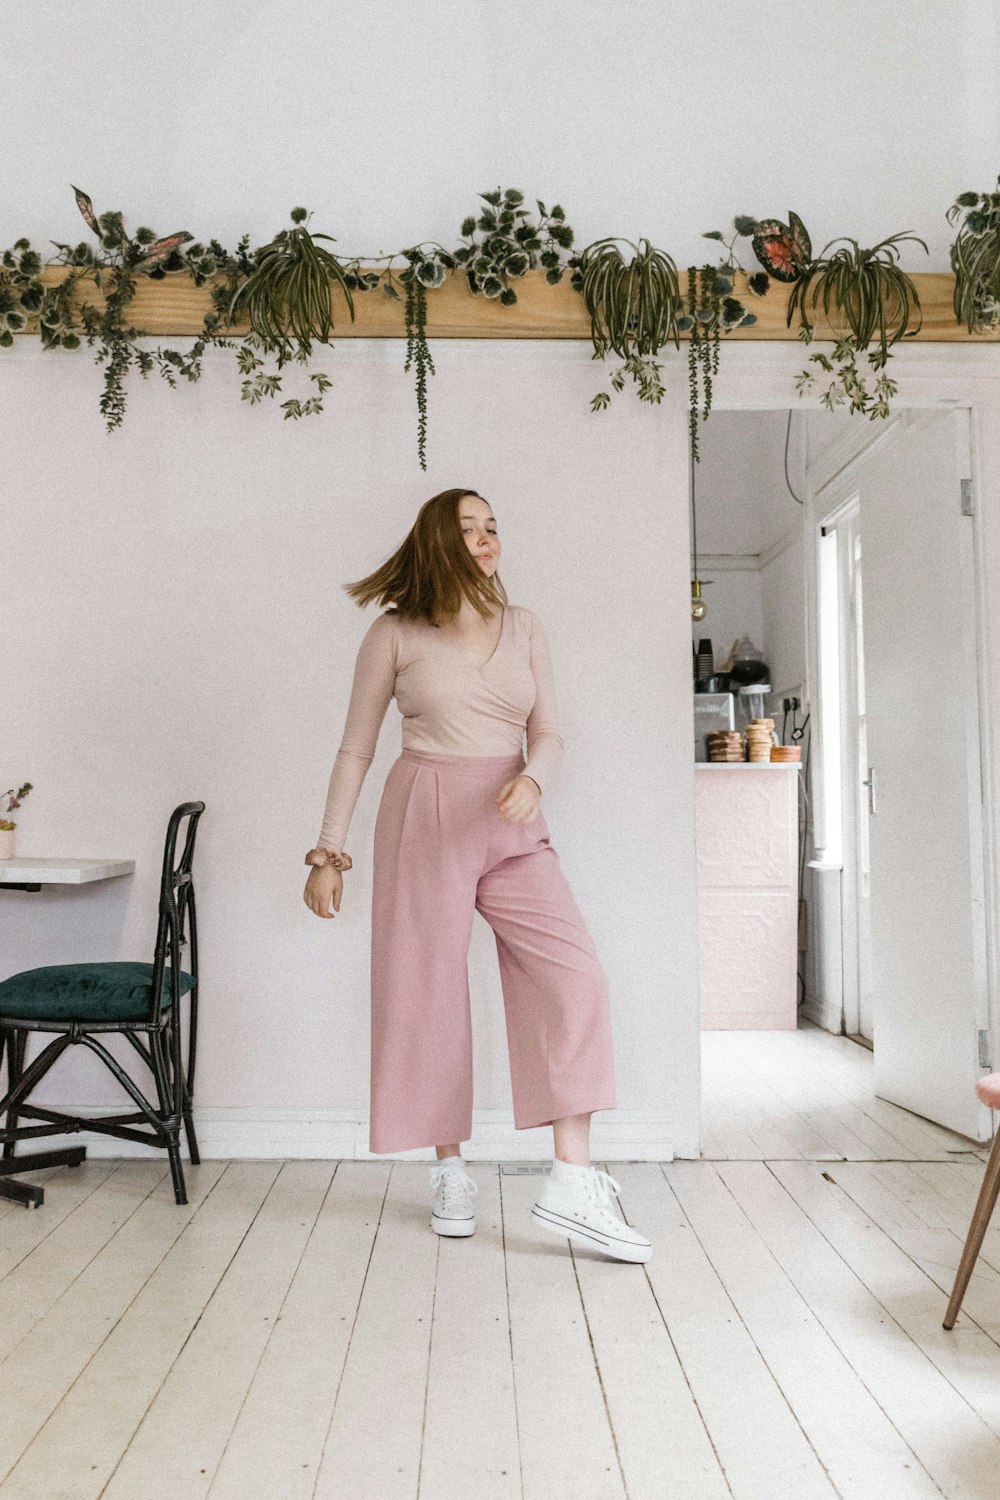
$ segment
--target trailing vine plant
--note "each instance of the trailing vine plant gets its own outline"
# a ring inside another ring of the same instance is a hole
[[[733,294],[736,274],[740,269],[735,256],[734,246],[737,239],[755,233],[758,221],[742,214],[733,220],[733,236],[727,243],[721,230],[706,232],[705,238],[724,243],[726,253],[719,265],[689,266],[687,273],[687,309],[677,318],[680,331],[689,331],[688,358],[689,392],[689,433],[692,457],[700,462],[698,441],[699,421],[707,421],[711,410],[714,378],[719,370],[720,336],[736,327],[754,325],[759,319]],[[758,273],[747,278],[750,289],[759,295],[766,294],[769,283],[766,273]]]
[[[109,432],[121,426],[126,410],[126,375],[133,365],[145,379],[154,368],[175,389],[179,376],[194,381],[200,377],[202,356],[209,343],[224,342],[214,334],[221,318],[215,313],[206,318],[203,332],[186,352],[159,347],[152,351],[138,347],[143,332],[127,321],[127,312],[135,294],[138,276],[161,280],[169,270],[188,270],[198,286],[215,273],[225,258],[238,268],[241,260],[229,257],[214,240],[209,248],[192,243],[186,253],[180,248],[193,237],[185,230],[160,239],[153,230],[142,226],[130,237],[120,211],[96,214],[90,196],[74,187],[77,207],[99,241],[97,250],[87,240],[74,245],[53,241],[58,254],[49,264],[68,268],[67,274],[51,286],[43,280],[44,260],[23,238],[0,256],[0,309],[5,325],[0,331],[0,346],[10,347],[13,332],[23,330],[29,317],[37,318],[43,349],[78,349],[82,338],[97,351],[94,362],[105,365],[100,408]],[[92,288],[104,294],[102,305],[88,300]]]
[[[479,195],[484,206],[462,221],[459,245],[451,251],[436,242],[425,241],[388,256],[366,261],[366,265],[386,263],[382,275],[363,270],[360,261],[353,261],[345,274],[348,286],[364,290],[381,283],[386,295],[404,301],[406,344],[405,371],[414,370],[418,413],[418,461],[426,470],[427,403],[428,376],[436,373],[427,339],[427,291],[440,287],[448,275],[464,272],[470,291],[510,307],[518,302],[513,283],[535,268],[544,268],[546,281],[553,285],[562,279],[566,269],[561,252],[573,246],[573,231],[560,204],[549,209],[537,199],[538,216],[523,207],[524,194],[517,189],[501,187]],[[397,274],[392,264],[400,255],[406,264]]]
[[[890,398],[897,393],[898,384],[884,371],[893,346],[901,337],[912,337],[918,331],[922,317],[916,286],[898,266],[899,246],[906,241],[918,243],[928,252],[925,241],[909,232],[900,232],[865,250],[849,237],[838,237],[844,242],[831,255],[826,252],[839,241],[830,241],[818,257],[795,264],[794,284],[788,302],[786,326],[798,315],[800,322],[799,337],[810,343],[815,333],[812,319],[820,306],[836,337],[832,357],[817,351],[808,360],[835,377],[820,398],[830,410],[848,401],[851,413],[863,413],[871,419],[888,416]],[[800,395],[812,386],[816,372],[805,368],[795,382]],[[877,376],[871,390],[856,361],[865,353],[871,374]],[[911,327],[914,311],[918,321]]]
[[[287,362],[308,363],[316,343],[329,345],[335,332],[332,295],[339,290],[354,320],[354,293],[376,290],[404,303],[407,369],[416,375],[419,462],[426,469],[427,389],[434,367],[427,340],[427,295],[449,276],[464,272],[470,292],[514,306],[517,280],[541,266],[550,285],[569,272],[589,311],[595,360],[613,351],[622,362],[609,376],[615,392],[631,377],[643,401],[658,403],[663,396],[659,351],[688,331],[690,448],[698,459],[698,426],[710,413],[722,334],[757,320],[734,294],[737,238],[749,237],[764,273],[747,274],[749,291],[762,296],[771,278],[791,284],[786,326],[798,315],[800,339],[811,343],[820,307],[835,336],[832,357],[817,351],[808,361],[834,377],[821,399],[829,408],[849,402],[851,411],[883,417],[897,388],[885,371],[893,344],[920,329],[920,303],[914,284],[897,265],[902,242],[926,243],[907,231],[866,250],[847,237],[832,241],[814,259],[805,225],[793,212],[787,222],[738,216],[729,242],[719,230],[705,236],[725,246],[719,264],[688,267],[684,293],[672,258],[649,243],[605,238],[570,256],[575,238],[561,205],[527,210],[520,190],[496,188],[461,222],[461,243],[452,250],[426,241],[372,262],[342,258],[324,247],[333,237],[309,230],[307,209],[292,210],[292,225],[253,252],[245,235],[232,253],[213,239],[201,245],[185,230],[162,238],[145,226],[130,234],[120,211],[97,214],[88,195],[74,187],[77,206],[97,242],[54,243],[58,255],[47,263],[65,271],[58,280],[46,276],[44,258],[22,237],[0,255],[0,349],[36,320],[43,348],[75,350],[85,341],[104,368],[100,409],[110,432],[124,421],[127,372],[135,367],[144,378],[155,369],[169,385],[199,379],[207,347],[235,349],[243,399],[253,406],[279,393]],[[971,333],[1000,327],[1000,192],[960,194],[947,214],[950,224],[961,220],[951,252],[955,315]],[[161,279],[178,271],[209,289],[211,305],[201,332],[187,350],[139,347],[146,334],[131,321],[139,278]],[[319,370],[310,374],[311,395],[282,402],[285,419],[320,413],[331,380]],[[871,391],[857,365],[862,353],[876,379]],[[600,392],[590,402],[595,412],[609,405],[610,393]],[[797,379],[800,395],[816,377],[808,368]],[[246,335],[232,331],[244,313],[250,325]]]
[[[352,322],[355,315],[352,289],[340,260],[318,241],[334,242],[330,235],[309,231],[310,213],[299,206],[291,211],[292,228],[280,230],[272,241],[253,252],[251,273],[235,287],[225,315],[230,324],[245,312],[252,330],[238,353],[241,372],[246,375],[242,395],[252,403],[265,395],[272,396],[281,385],[279,373],[289,360],[305,364],[312,356],[314,341],[329,345],[334,326],[332,290],[335,285],[343,292]],[[281,404],[287,420],[322,411],[322,397],[332,384],[324,372],[309,375],[317,390],[303,402],[292,397]],[[257,351],[276,358],[276,374],[268,374]]]
[[[965,324],[969,334],[993,329],[1000,325],[1000,190],[987,193],[966,192],[959,195],[947,212],[948,222],[953,225],[961,220],[955,240],[950,248],[950,259],[955,278],[953,305],[956,321]]]

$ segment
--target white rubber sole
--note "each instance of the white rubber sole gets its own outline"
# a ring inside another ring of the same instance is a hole
[[[582,1246],[597,1249],[614,1258],[631,1263],[646,1263],[652,1256],[652,1246],[637,1245],[623,1239],[619,1239],[579,1224],[575,1221],[544,1208],[536,1203],[531,1212],[531,1218],[537,1224]]]
[[[444,1218],[432,1213],[431,1226],[436,1233],[451,1237],[464,1237],[472,1235],[476,1229],[476,1221],[474,1216],[467,1219]]]

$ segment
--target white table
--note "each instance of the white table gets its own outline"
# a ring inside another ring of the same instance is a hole
[[[0,889],[39,891],[46,885],[81,885],[131,874],[135,871],[135,860],[86,859],[18,856],[12,859],[0,860]],[[16,1174],[56,1165],[76,1166],[85,1159],[85,1146],[76,1146],[18,1156],[5,1157],[0,1162],[0,1199],[12,1199],[37,1208],[44,1200],[44,1190],[36,1185],[11,1182],[9,1178]]]
[[[0,860],[0,888],[39,891],[43,885],[76,885],[118,877],[134,873],[135,860],[89,859],[18,856],[12,859]]]

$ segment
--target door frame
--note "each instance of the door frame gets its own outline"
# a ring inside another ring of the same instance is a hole
[[[994,722],[1000,715],[1000,525],[1000,350],[993,345],[925,345],[894,350],[892,374],[899,386],[890,417],[877,424],[860,423],[847,442],[836,443],[817,467],[829,480],[859,452],[890,441],[908,411],[964,408],[968,411],[970,463],[975,499],[973,518],[975,563],[974,593],[983,817],[983,877],[986,900],[986,974],[988,1003],[989,1061],[981,1071],[1000,1070],[1000,922],[996,919],[1000,894],[998,803],[1000,768]],[[803,354],[793,346],[745,342],[727,348],[724,378],[717,382],[714,410],[822,410],[819,396],[795,393],[795,379],[803,365]],[[803,486],[806,572],[803,628],[806,642],[806,686],[813,713],[819,704],[819,668],[817,642],[818,550],[808,542],[816,536],[814,497],[807,486],[798,443],[792,460]],[[814,784],[813,819],[822,838],[825,812],[821,788]],[[822,761],[822,726],[819,714],[813,722],[813,767]],[[989,1140],[992,1130],[992,1112],[980,1105],[980,1139]],[[879,428],[874,440],[857,441],[863,428]],[[839,969],[843,953],[829,955]],[[673,482],[688,484],[677,469]],[[839,926],[829,942],[840,944]]]
[[[816,724],[824,729],[812,782],[814,789],[821,789],[827,834],[811,865],[816,871],[839,872],[839,900],[834,909],[834,921],[817,928],[822,941],[835,942],[838,924],[840,933],[841,1019],[844,1034],[862,1035],[860,852],[861,803],[857,775],[857,715],[858,697],[856,615],[853,603],[853,556],[846,551],[858,534],[860,519],[860,494],[849,467],[847,480],[834,482],[814,495],[816,519],[810,540],[816,551],[816,608],[822,615],[816,630],[819,694],[816,706]],[[835,610],[835,630],[831,631],[826,609],[831,601]],[[839,814],[835,829],[830,814],[830,803],[836,803]],[[818,966],[820,972],[829,973],[829,964]]]

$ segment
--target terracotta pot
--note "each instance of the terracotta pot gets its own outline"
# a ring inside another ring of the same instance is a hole
[[[16,851],[16,828],[7,830],[0,828],[0,860],[7,859],[14,859]]]

